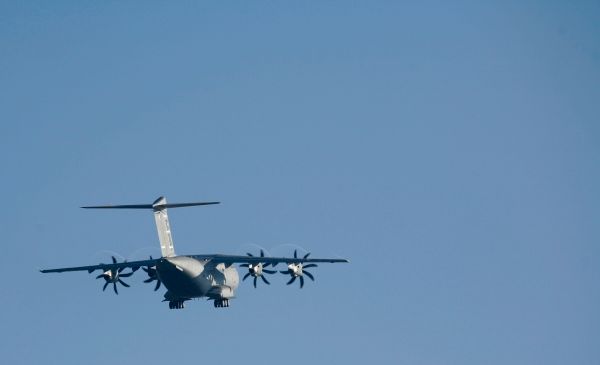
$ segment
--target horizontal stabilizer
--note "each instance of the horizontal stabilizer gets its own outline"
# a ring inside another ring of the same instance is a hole
[[[145,204],[141,205],[113,205],[91,206],[83,206],[80,208],[89,209],[153,209],[152,204]]]
[[[172,203],[160,205],[156,205],[155,207],[160,209],[161,208],[170,208],[187,207],[194,206],[209,205],[220,204],[220,202],[194,202],[192,203]]]
[[[159,210],[167,208],[174,208],[195,206],[210,205],[218,204],[221,202],[202,202],[180,203],[165,203],[161,204],[162,197],[160,198],[153,204],[140,204],[118,205],[111,205],[89,206],[83,206],[80,208],[89,209],[146,209]]]

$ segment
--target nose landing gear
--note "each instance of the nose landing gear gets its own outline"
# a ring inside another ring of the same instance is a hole
[[[229,300],[227,299],[215,299],[213,303],[215,308],[229,307]]]

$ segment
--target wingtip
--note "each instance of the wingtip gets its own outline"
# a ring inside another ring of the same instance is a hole
[[[349,263],[351,262],[347,259],[339,259],[336,261],[332,261],[332,263],[337,262],[345,263]]]

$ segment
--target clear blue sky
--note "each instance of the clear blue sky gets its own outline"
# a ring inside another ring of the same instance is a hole
[[[600,5],[594,1],[403,2],[395,1],[257,2],[5,1],[0,4],[0,147],[3,247],[1,258],[0,347],[4,363],[25,364],[193,363],[354,364],[598,364],[600,360],[600,224]],[[170,213],[178,253],[244,253],[260,245],[274,254],[291,254],[297,246],[319,256],[349,257],[351,264],[322,265],[304,289],[286,286],[282,275],[256,290],[245,282],[231,308],[216,311],[209,302],[194,302],[183,311],[170,311],[139,271],[119,295],[100,291],[103,283],[87,273],[41,275],[38,268],[105,263],[113,251],[131,260],[160,252],[150,212],[89,212],[77,208],[86,204],[150,202],[163,193],[170,201],[221,200],[220,206],[174,210]]]

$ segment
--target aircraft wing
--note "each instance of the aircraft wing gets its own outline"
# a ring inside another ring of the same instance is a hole
[[[86,266],[70,267],[51,269],[43,269],[39,272],[46,273],[56,273],[76,271],[87,271],[90,273],[96,270],[101,270],[105,271],[114,269],[131,268],[134,272],[138,269],[143,266],[154,266],[162,259],[153,259],[149,260],[145,260],[126,262],[105,264],[101,263],[97,265]]]
[[[223,263],[227,265],[247,263],[248,264],[256,264],[260,263],[267,264],[274,266],[280,263],[284,263],[288,264],[295,263],[348,263],[349,261],[345,259],[333,258],[282,257],[255,257],[239,255],[233,255],[214,254],[210,255],[187,255],[190,257],[203,261],[209,261],[215,264]],[[100,270],[104,271],[125,268],[130,268],[134,271],[143,266],[154,266],[165,258],[106,264],[102,263],[97,265],[70,267],[51,269],[43,269],[39,272],[46,273],[57,273],[77,271],[86,271],[90,273],[96,270]]]
[[[206,260],[216,264],[223,263],[227,265],[247,263],[248,264],[256,264],[260,263],[267,264],[274,266],[280,263],[284,263],[288,264],[295,263],[293,264],[302,263],[348,263],[348,259],[332,258],[318,258],[298,257],[263,257],[255,256],[229,255],[216,254],[212,255],[193,255],[189,256],[201,260]]]

